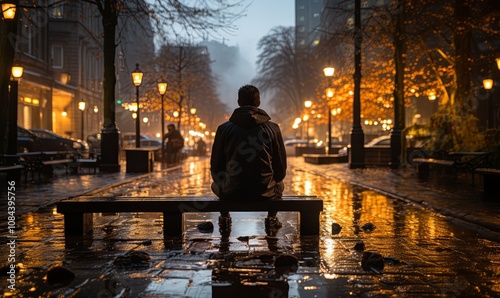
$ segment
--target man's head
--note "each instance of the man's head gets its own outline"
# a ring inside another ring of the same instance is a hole
[[[252,85],[243,85],[238,91],[238,105],[241,106],[250,106],[259,107],[260,105],[260,92],[258,88]]]
[[[168,125],[167,126],[167,130],[170,131],[175,130],[175,125],[174,124],[170,124]]]

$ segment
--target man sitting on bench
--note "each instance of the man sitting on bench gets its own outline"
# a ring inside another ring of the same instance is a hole
[[[286,174],[286,154],[282,136],[279,126],[271,121],[269,116],[264,110],[260,109],[260,92],[254,85],[244,85],[238,91],[238,102],[239,108],[235,109],[229,120],[218,127],[213,144],[211,158],[212,191],[222,200],[233,200],[244,201],[280,199],[284,189],[283,180]],[[266,233],[274,236],[282,225],[276,217],[277,211],[269,210],[265,223]],[[231,229],[231,218],[229,212],[222,210],[219,219],[219,229],[222,236],[229,236]]]

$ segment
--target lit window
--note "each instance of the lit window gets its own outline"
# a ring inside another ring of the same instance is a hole
[[[63,4],[53,4],[59,0],[50,0],[49,3],[49,16],[52,18],[62,18],[63,16]]]

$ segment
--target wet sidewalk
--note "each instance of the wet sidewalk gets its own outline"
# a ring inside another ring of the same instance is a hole
[[[499,271],[500,243],[495,240],[498,230],[499,202],[481,200],[481,189],[466,183],[467,179],[440,180],[435,183],[418,181],[411,169],[392,171],[388,169],[349,170],[346,164],[316,165],[304,163],[302,158],[290,158],[285,195],[316,195],[324,200],[320,237],[300,237],[297,231],[298,219],[295,213],[278,213],[284,227],[272,238],[264,232],[264,213],[233,213],[233,230],[230,237],[222,237],[216,228],[208,234],[197,229],[199,223],[210,221],[216,225],[218,213],[197,213],[186,215],[184,238],[180,241],[164,241],[162,233],[162,213],[94,214],[94,233],[85,246],[65,247],[63,216],[55,212],[54,203],[61,198],[75,196],[81,193],[110,196],[211,195],[208,159],[190,158],[177,167],[146,174],[129,174],[125,173],[69,176],[63,175],[47,184],[27,185],[16,191],[16,204],[19,208],[17,245],[18,293],[4,292],[4,296],[29,297],[235,297],[259,297],[272,292],[278,297],[494,297],[500,295]],[[282,254],[298,256],[299,270],[285,279],[271,277],[273,259]],[[353,248],[360,241],[364,242],[367,251],[378,251],[384,258],[384,270],[364,270],[361,266],[363,252]],[[46,274],[53,267],[67,267],[76,276],[68,282],[50,283]],[[341,232],[333,233],[333,225],[339,225]],[[131,264],[131,259],[143,257],[142,261]],[[0,256],[6,252],[6,245],[1,245]],[[8,234],[2,224],[2,235]],[[4,278],[0,287],[5,288],[6,283]]]
[[[329,178],[370,189],[395,198],[415,203],[448,217],[459,224],[467,226],[490,238],[500,240],[500,198],[487,200],[483,198],[480,181],[478,175],[474,184],[471,177],[462,175],[457,177],[449,174],[441,175],[436,173],[427,180],[418,179],[415,169],[411,167],[395,170],[384,168],[350,169],[346,163],[319,165],[306,163],[302,157],[292,157],[288,159],[289,167],[310,172]],[[52,205],[63,199],[80,195],[91,194],[121,185],[127,185],[138,188],[138,196],[143,186],[131,183],[145,177],[153,176],[162,171],[177,171],[182,165],[161,170],[160,164],[155,164],[154,172],[146,174],[125,173],[125,166],[123,162],[120,173],[106,174],[89,174],[73,175],[61,174],[45,183],[35,184],[22,182],[17,189],[17,197],[23,199],[18,201],[17,209],[18,213],[32,212],[44,207]],[[197,185],[188,195],[204,194],[212,195],[207,185],[203,186]],[[155,195],[162,195],[160,186]],[[308,192],[302,195],[310,195]]]

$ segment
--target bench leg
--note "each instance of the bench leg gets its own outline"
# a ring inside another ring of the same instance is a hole
[[[178,237],[182,236],[183,232],[183,214],[181,213],[172,213],[164,212],[163,215],[163,219],[164,223],[163,228],[164,238],[172,237]]]
[[[300,216],[299,220],[300,224],[300,232],[301,236],[304,236],[319,235],[320,227],[320,212],[316,212],[312,213],[311,211],[306,211],[308,212],[300,212]]]
[[[430,165],[427,163],[420,163],[417,165],[417,169],[418,177],[421,178],[427,178],[429,175],[430,169]]]
[[[79,236],[87,234],[92,234],[93,226],[93,213],[65,213],[64,216],[64,227],[66,236]]]
[[[500,190],[499,190],[498,186],[500,182],[500,176],[496,175],[493,175],[483,174],[483,190],[485,194],[491,195],[495,194],[500,194]]]

